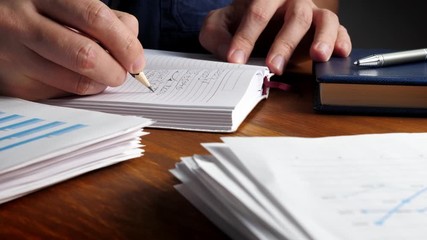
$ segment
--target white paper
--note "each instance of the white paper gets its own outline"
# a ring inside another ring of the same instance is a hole
[[[106,112],[125,115],[133,115],[147,117],[155,121],[150,127],[181,129],[187,130],[233,132],[238,127],[258,102],[268,97],[262,90],[265,77],[270,77],[268,68],[264,66],[245,65],[200,59],[206,55],[200,55],[148,50],[146,52],[147,64],[144,72],[150,82],[154,93],[129,75],[123,85],[116,87],[109,87],[102,93],[90,96],[48,100],[43,102],[51,104]]]
[[[274,228],[274,224],[281,224],[289,229],[284,228],[283,234],[290,239],[302,239],[295,234],[296,230],[308,239],[425,239],[427,235],[427,174],[427,149],[424,145],[427,141],[427,133],[397,133],[393,134],[359,135],[317,138],[273,137],[226,137],[223,144],[207,144],[203,145],[215,156],[216,171],[211,170],[215,167],[197,160],[197,156],[193,157],[197,165],[192,168],[204,169],[202,177],[194,174],[193,178],[206,178],[222,186],[221,190],[230,192],[220,195],[226,197],[230,194],[239,199],[241,205],[247,205],[248,198],[259,202],[260,206],[247,209],[241,208],[240,211],[249,211]],[[204,191],[192,192],[196,195],[211,192],[214,196],[217,191],[206,184]],[[270,223],[264,216],[270,216],[274,223]],[[240,190],[233,190],[232,183],[234,187],[240,184]],[[260,207],[264,207],[265,212],[258,212]],[[224,176],[235,177],[232,181]],[[241,212],[244,217],[251,214]],[[246,194],[238,193],[245,190]],[[223,173],[217,173],[219,168]]]
[[[83,110],[46,105],[14,98],[0,97],[0,203],[10,200],[36,190],[81,174],[122,161],[138,157],[143,154],[143,146],[140,142],[140,138],[147,133],[142,129],[151,124],[151,120],[138,117],[123,116]]]

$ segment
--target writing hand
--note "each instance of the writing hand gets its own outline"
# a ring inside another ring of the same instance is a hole
[[[351,40],[345,28],[339,22],[337,15],[333,12],[325,8],[319,7],[310,0],[236,0],[227,7],[212,11],[207,17],[200,33],[200,43],[208,50],[225,60],[237,63],[245,63],[256,46],[267,43],[268,52],[266,56],[266,63],[270,70],[279,75],[283,73],[285,67],[297,47],[305,37],[311,37],[311,43],[308,51],[312,59],[316,61],[327,61],[333,53],[339,56],[347,56],[351,50]],[[310,29],[314,29],[313,35]],[[266,42],[266,36],[270,38]]]
[[[127,72],[140,72],[143,68],[145,63],[142,46],[136,37],[138,33],[138,22],[133,16],[118,12],[114,12],[100,1],[96,0],[81,0],[77,1],[59,0],[1,0],[0,5],[0,11],[3,15],[0,19],[0,88],[0,94],[34,100],[73,94],[85,95],[98,93],[102,91],[108,86],[117,86],[123,83]]]

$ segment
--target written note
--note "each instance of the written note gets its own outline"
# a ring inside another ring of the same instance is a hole
[[[246,90],[247,85],[237,83],[240,81],[251,81],[254,71],[249,71],[224,69],[148,69],[144,72],[152,85],[154,93],[133,78],[129,77],[125,83],[121,86],[107,89],[104,94],[92,97],[97,100],[113,101],[114,99],[126,102],[141,102],[145,104],[154,104],[158,103],[174,105],[229,106],[235,105],[240,99],[241,94]]]
[[[204,131],[234,131],[259,101],[268,97],[268,91],[264,91],[263,84],[271,75],[267,67],[262,66],[235,64],[213,60],[211,55],[200,55],[152,50],[146,49],[145,53],[147,60],[144,72],[151,84],[152,91],[129,75],[123,84],[117,87],[109,87],[100,94],[88,96],[81,96],[48,100],[52,104],[107,112],[124,115],[131,115],[144,116],[156,121],[150,127],[156,127]]]

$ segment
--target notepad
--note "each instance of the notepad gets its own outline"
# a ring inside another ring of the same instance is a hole
[[[394,133],[390,134],[373,134],[316,138],[280,137],[222,137],[223,143],[208,143],[202,144],[212,155],[195,155],[191,157],[184,157],[171,172],[183,183],[175,187],[183,195],[210,219],[234,239],[314,239],[318,240],[400,239],[424,239],[427,235],[427,160],[427,133]]]
[[[46,105],[14,98],[0,97],[0,203],[6,202],[40,189],[76,176],[123,161],[142,156],[144,147],[141,143],[141,137],[147,134],[143,129],[153,121],[145,118],[128,116],[123,116],[91,111]]]
[[[265,82],[269,80],[271,74],[266,66],[234,64],[216,61],[207,55],[180,53],[145,49],[145,55],[148,62],[144,71],[152,86],[154,93],[148,89],[129,75],[125,83],[121,87],[108,88],[101,94],[91,96],[49,100],[45,103],[57,105],[100,111],[125,115],[133,115],[147,117],[155,121],[150,127],[166,128],[199,131],[224,132],[234,132],[257,104],[268,96],[268,90],[263,87]]]

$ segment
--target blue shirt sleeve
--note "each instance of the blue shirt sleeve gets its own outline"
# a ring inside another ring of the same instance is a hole
[[[203,49],[198,40],[198,35],[205,17],[209,11],[225,6],[233,0],[136,0],[132,1],[128,0],[102,0],[111,7],[132,14],[138,18],[139,22],[139,38],[145,48],[180,51],[201,52]]]

